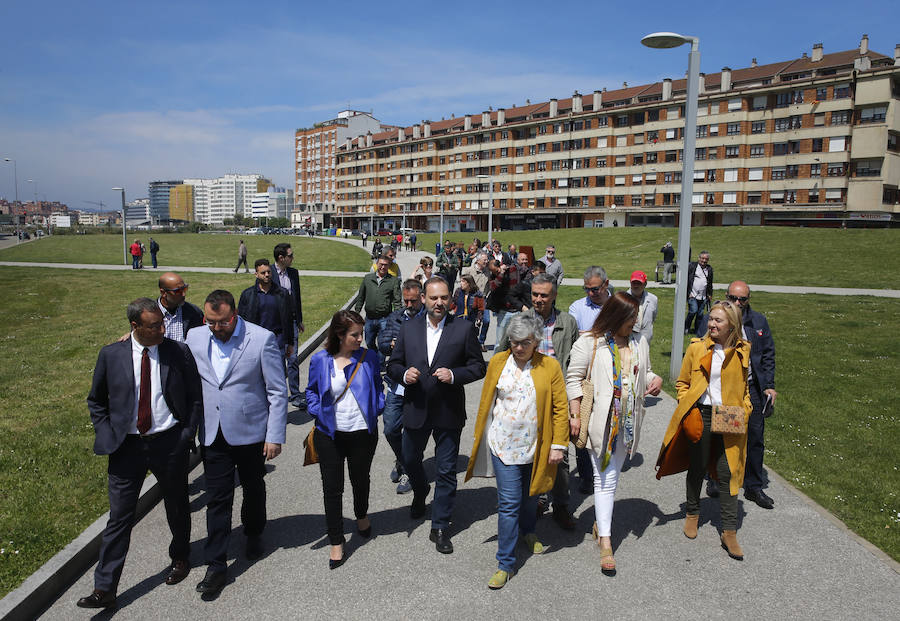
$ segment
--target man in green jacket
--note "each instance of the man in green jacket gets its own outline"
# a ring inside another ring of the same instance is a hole
[[[381,255],[376,262],[376,271],[367,273],[363,278],[360,286],[357,300],[354,306],[356,312],[365,307],[365,336],[367,347],[377,352],[377,335],[383,329],[386,318],[392,311],[400,308],[402,301],[399,278],[389,275],[388,270],[392,260],[386,255]]]
[[[544,325],[544,335],[537,348],[540,353],[553,357],[560,363],[564,376],[567,370],[572,346],[579,336],[578,326],[574,317],[568,313],[554,308],[557,295],[557,278],[539,272],[532,280],[531,287],[532,308],[522,312],[534,314],[542,318]],[[563,463],[559,466],[551,494],[553,501],[553,518],[562,529],[573,530],[576,525],[568,507],[570,493],[569,484],[568,451],[566,451]],[[509,348],[509,337],[505,334],[497,346],[497,351],[502,351]],[[538,506],[540,511],[546,509],[548,502],[543,496]]]

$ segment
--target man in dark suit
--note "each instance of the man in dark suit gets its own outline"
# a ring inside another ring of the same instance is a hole
[[[694,329],[699,333],[699,323],[704,313],[704,309],[710,305],[713,288],[713,269],[709,262],[710,257],[708,252],[704,250],[698,256],[698,261],[689,263],[687,274],[687,301],[688,309],[684,329],[686,335],[690,332],[692,323],[696,324]]]
[[[302,304],[298,270],[292,267],[295,257],[294,251],[289,243],[279,243],[274,248],[273,252],[275,261],[272,278],[288,295],[291,302],[291,309],[294,315],[292,329],[295,343],[299,345],[299,335],[303,333],[305,329],[302,312]],[[290,402],[297,408],[305,408],[305,400],[304,391],[300,389],[299,374],[299,365],[296,348],[286,360],[287,366],[286,374],[290,397]]]
[[[293,313],[289,296],[274,279],[273,271],[268,260],[263,258],[255,260],[255,270],[256,280],[254,285],[244,290],[241,294],[237,309],[238,315],[247,321],[262,327],[275,334],[278,346],[284,358],[290,357],[294,349]]]
[[[482,378],[485,374],[486,368],[473,323],[466,321],[454,321],[448,314],[450,303],[450,288],[442,277],[433,277],[426,281],[423,296],[426,312],[404,323],[401,328],[388,365],[388,374],[392,380],[404,386],[403,422],[404,429],[402,443],[404,466],[414,492],[410,515],[415,520],[425,515],[425,501],[430,488],[427,481],[422,462],[425,447],[430,436],[434,438],[436,476],[430,537],[439,552],[449,554],[453,549],[448,530],[457,486],[456,469],[461,433],[466,421],[464,385]]]
[[[163,319],[157,301],[140,297],[128,306],[127,314],[132,328],[130,339],[114,343],[101,349],[94,371],[92,386],[87,401],[95,432],[94,453],[109,456],[108,485],[110,516],[102,537],[99,561],[95,570],[94,591],[76,603],[81,608],[105,608],[115,605],[117,589],[129,545],[139,494],[148,469],[154,474],[162,489],[166,514],[172,538],[168,551],[172,561],[165,583],[173,585],[184,579],[189,571],[190,517],[188,491],[188,456],[203,411],[201,382],[193,356],[186,346],[164,337]]]

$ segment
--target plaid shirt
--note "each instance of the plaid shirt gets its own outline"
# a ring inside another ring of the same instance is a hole
[[[556,322],[557,316],[556,310],[552,309],[549,318],[544,322],[543,337],[538,346],[538,351],[543,354],[556,358],[556,353],[552,341],[552,334]]]
[[[174,314],[170,313],[162,304],[158,299],[158,305],[163,315],[163,320],[165,327],[165,337],[173,340],[177,342],[184,342],[184,328],[182,314],[182,308],[180,305]]]

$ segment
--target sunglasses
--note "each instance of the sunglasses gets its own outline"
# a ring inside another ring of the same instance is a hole
[[[735,302],[745,303],[751,298],[748,296],[735,296],[727,293],[726,298],[728,301]]]
[[[187,290],[189,288],[189,284],[184,283],[182,286],[174,288],[164,288],[163,290],[167,292],[173,292],[173,293]]]
[[[604,287],[600,286],[596,287],[583,287],[583,290],[587,293],[592,293],[596,294],[604,289]]]

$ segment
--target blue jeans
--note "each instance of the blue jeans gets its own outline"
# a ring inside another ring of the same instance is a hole
[[[139,263],[140,259],[139,256],[133,255],[132,256],[132,261],[133,259],[132,268],[134,269],[138,269],[139,267]]]
[[[497,325],[497,333],[496,335],[498,345],[503,338],[510,320],[520,311],[497,311],[498,322]]]
[[[498,549],[497,553],[498,569],[510,572],[514,570],[516,561],[515,549],[520,533],[524,535],[535,533],[537,497],[529,494],[533,464],[507,465],[492,453],[491,457],[496,479],[498,499]]]
[[[305,392],[301,390],[299,379],[299,361],[297,356],[298,350],[300,344],[298,327],[294,324],[293,328],[294,332],[294,340],[295,342],[293,354],[285,360],[286,364],[286,374],[289,391],[290,399],[292,399],[304,397]]]
[[[687,299],[688,310],[684,328],[686,333],[693,333],[698,328],[705,304],[705,300],[700,300],[692,298]],[[691,327],[692,321],[694,322],[694,328]]]
[[[394,391],[396,384],[387,378],[386,382],[387,388],[387,392],[385,396],[385,405],[382,416],[384,428],[384,435],[393,452],[397,460],[402,463],[403,459],[402,442],[402,410],[404,399],[402,395],[397,395]]]
[[[451,429],[434,427],[428,423],[417,429],[405,427],[402,435],[403,457],[403,466],[409,478],[415,497],[427,495],[428,484],[423,465],[423,454],[429,438],[433,436],[435,448],[435,488],[432,504],[432,528],[445,529],[449,527],[457,487],[456,464],[459,452],[461,429]]]
[[[485,309],[483,313],[482,324],[481,330],[478,336],[479,344],[484,345],[490,323],[490,318],[491,314],[489,310]]]
[[[377,337],[380,331],[384,328],[386,321],[386,317],[375,319],[365,318],[364,332],[365,336],[366,346],[378,354],[380,363],[383,367],[384,361],[384,355],[377,349]]]

